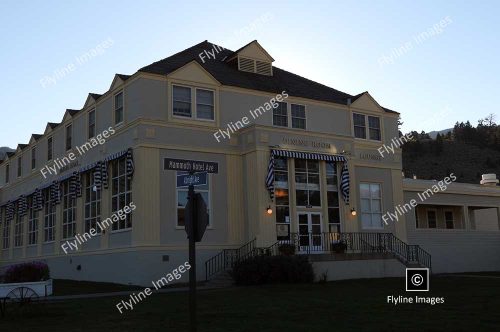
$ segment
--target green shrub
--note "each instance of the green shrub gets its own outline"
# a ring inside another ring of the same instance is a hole
[[[234,280],[237,285],[256,285],[270,283],[302,283],[313,282],[314,278],[313,268],[307,257],[301,256],[257,256],[236,264],[233,269],[232,274]]]
[[[7,270],[4,277],[4,282],[7,283],[36,282],[50,279],[50,274],[49,270],[48,265],[42,262],[29,262],[31,263],[26,263],[15,265],[10,266]]]
[[[295,254],[295,250],[296,250],[295,246],[291,244],[282,244],[278,247],[280,254],[287,256],[290,256]]]

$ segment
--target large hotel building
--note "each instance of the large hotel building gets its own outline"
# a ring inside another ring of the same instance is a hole
[[[199,279],[225,270],[234,258],[253,249],[265,253],[279,241],[294,244],[299,252],[322,258],[318,266],[331,269],[328,276],[332,279],[402,275],[406,266],[430,267],[434,273],[500,270],[500,190],[493,175],[484,175],[483,185],[452,183],[420,200],[421,194],[439,183],[403,177],[401,148],[381,156],[378,149],[398,137],[398,113],[382,106],[367,92],[350,95],[273,66],[274,59],[256,40],[233,52],[205,41],[172,56],[142,68],[132,75],[116,74],[108,90],[102,94],[89,93],[81,110],[67,109],[60,123],[48,123],[42,134],[33,134],[27,144],[20,144],[0,162],[0,266],[35,260],[47,261],[54,278],[114,282],[146,285],[188,260],[185,215],[188,189],[177,182],[179,172],[165,168],[166,158],[217,162],[218,172],[207,175],[206,183],[197,187],[209,208],[209,223],[202,241],[197,244]],[[136,207],[104,229],[100,223],[132,203]],[[346,243],[350,255],[328,257],[332,244],[340,241]],[[98,232],[78,243],[78,251],[63,246],[93,229]],[[397,219],[384,217],[388,212],[401,211]],[[412,198],[419,202],[415,208],[407,209]]]

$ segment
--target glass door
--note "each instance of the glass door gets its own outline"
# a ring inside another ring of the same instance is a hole
[[[298,212],[298,233],[299,251],[308,253],[313,252],[322,252],[323,250],[322,230],[321,213],[317,212]]]

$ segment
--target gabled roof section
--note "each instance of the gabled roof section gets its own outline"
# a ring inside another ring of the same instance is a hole
[[[44,132],[44,135],[49,133],[53,131],[54,129],[60,125],[60,123],[53,123],[49,122],[48,124],[47,122],[46,128]]]
[[[29,144],[33,144],[37,142],[43,135],[39,134],[32,134],[31,138],[30,139]]]
[[[16,149],[16,153],[22,151],[27,147],[30,145],[26,144],[18,144],[17,148]]]
[[[103,95],[94,93],[89,93],[87,98],[83,107],[84,109],[97,102],[97,100]]]
[[[131,77],[131,75],[119,74],[115,74],[114,78],[110,87],[110,91],[122,85],[127,79]]]
[[[62,122],[63,123],[76,115],[80,110],[71,109],[67,109],[63,117]]]
[[[368,110],[377,110],[382,112],[386,112],[390,113],[399,114],[399,113],[383,107],[374,99],[368,91],[366,91],[352,97],[351,100],[351,105],[358,108]]]
[[[271,62],[275,61],[269,53],[259,44],[257,40],[254,40],[236,51],[227,58],[226,62],[230,61],[239,55],[250,58],[255,59]]]

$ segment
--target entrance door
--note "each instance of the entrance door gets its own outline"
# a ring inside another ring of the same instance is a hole
[[[323,252],[322,228],[321,217],[321,213],[315,212],[298,212],[298,231],[299,251],[304,252]]]

